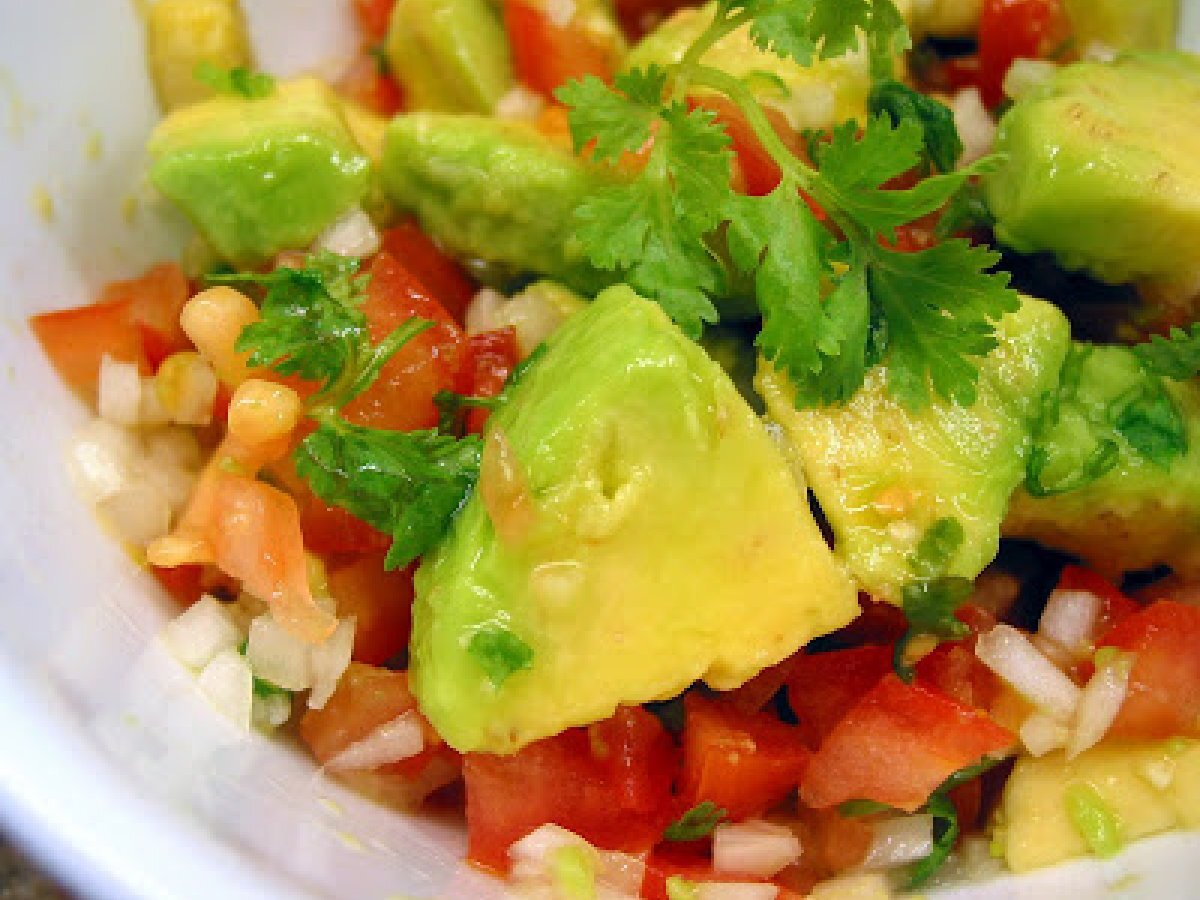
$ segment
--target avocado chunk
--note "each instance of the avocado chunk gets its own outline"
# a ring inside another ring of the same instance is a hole
[[[1022,488],[1015,493],[1003,529],[1005,535],[1033,539],[1045,545],[1073,553],[1104,574],[1116,578],[1124,571],[1143,570],[1165,563],[1187,578],[1200,577],[1200,385],[1165,381],[1144,372],[1130,349],[1114,346],[1093,346],[1081,363],[1076,390],[1061,402],[1057,423],[1043,439],[1049,460],[1043,483],[1059,485],[1084,466],[1096,447],[1096,438],[1087,421],[1108,421],[1123,399],[1161,385],[1181,415],[1185,428],[1187,450],[1164,467],[1135,452],[1121,433],[1113,436],[1120,450],[1117,464],[1100,478],[1080,488],[1048,497],[1035,498]]]
[[[408,105],[410,109],[491,114],[499,100],[514,84],[509,44],[497,11],[487,0],[398,0],[393,10],[384,44],[384,51],[390,69],[404,88]]]
[[[1023,478],[1033,419],[1039,410],[1041,394],[1055,384],[1069,344],[1069,326],[1059,310],[1043,301],[1025,297],[1020,308],[997,324],[998,347],[981,361],[976,403],[968,407],[938,402],[915,414],[888,396],[885,368],[875,367],[859,390],[844,407],[795,409],[793,390],[787,378],[764,365],[757,382],[771,418],[782,426],[798,454],[805,477],[833,530],[836,555],[845,561],[862,589],[885,601],[901,603],[903,585],[913,577],[907,561],[930,524],[950,516],[961,524],[965,536],[945,574],[973,578],[996,556],[1002,522],[1012,490]]]
[[[1066,269],[1083,270],[1110,284],[1149,279],[1175,283],[1190,281],[1200,267],[1195,251],[1200,234],[1200,58],[1179,52],[1129,54],[1111,63],[1082,62],[1060,68],[1049,81],[1019,98],[1000,121],[995,148],[1005,162],[982,179],[985,199],[996,220],[995,233],[1000,241],[1020,252],[1052,251]]]
[[[865,53],[857,52],[835,60],[817,61],[807,68],[760,49],[750,39],[748,26],[744,26],[713,45],[705,55],[705,64],[746,80],[760,102],[781,112],[794,128],[828,128],[846,120],[865,116],[871,84],[869,61]],[[625,69],[645,68],[652,64],[663,66],[678,63],[688,48],[712,22],[716,9],[715,2],[696,9],[683,9],[672,15],[631,49],[624,63]]]
[[[194,72],[200,63],[207,62],[224,69],[250,65],[251,57],[244,19],[236,0],[159,0],[146,10],[147,61],[156,95],[163,110],[168,111],[205,99],[214,93],[213,89],[196,78]]]
[[[612,283],[614,276],[592,268],[573,236],[573,214],[581,200],[608,182],[610,176],[603,169],[589,165],[525,125],[478,116],[416,113],[396,117],[389,125],[385,140],[383,171],[385,188],[392,202],[416,215],[425,231],[458,256],[484,260],[512,275],[534,273],[559,281],[581,293],[592,294]]]
[[[479,484],[444,540],[418,571],[409,678],[425,715],[450,745],[462,751],[511,752],[536,739],[611,716],[616,707],[672,698],[699,678],[718,689],[731,689],[858,614],[853,582],[826,546],[793,470],[717,364],[675,327],[657,305],[618,285],[566,321],[547,343],[547,350],[512,390],[511,399],[489,418]],[[494,679],[498,658],[512,671]]]
[[[370,164],[347,127],[337,95],[319,81],[307,78],[279,84],[270,96],[256,99],[222,95],[172,112],[154,130],[147,145],[152,162],[149,176],[156,187],[185,213],[216,252],[233,265],[244,268],[261,264],[281,250],[306,248],[325,227],[362,200],[370,184]]]
[[[1168,50],[1174,46],[1178,24],[1179,8],[1178,0],[1142,0],[1132,3],[1127,0],[1065,0],[1065,8],[1068,15],[1074,41],[1082,50],[1097,45],[1117,50],[1135,49],[1156,50]]]

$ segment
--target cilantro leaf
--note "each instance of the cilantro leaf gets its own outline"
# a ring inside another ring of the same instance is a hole
[[[1151,374],[1175,380],[1188,380],[1200,374],[1200,322],[1196,322],[1186,331],[1178,327],[1172,328],[1168,337],[1153,335],[1150,340],[1133,348],[1144,370]]]
[[[951,517],[943,517],[931,524],[922,536],[913,555],[908,558],[909,568],[919,577],[929,578],[936,577],[943,573],[965,538],[964,530],[958,520]]]
[[[207,59],[197,63],[192,76],[198,81],[223,94],[239,96],[249,99],[257,99],[272,95],[275,90],[275,79],[267,74],[253,71],[241,66],[223,69]]]
[[[476,435],[458,439],[432,431],[393,432],[361,427],[331,415],[322,417],[318,429],[303,440],[293,455],[298,472],[324,502],[344,508],[394,539],[385,563],[389,569],[402,567],[430,548],[439,539],[465,501],[478,477],[483,442]]]
[[[1144,384],[1124,403],[1119,404],[1113,422],[1113,427],[1140,456],[1162,469],[1169,469],[1172,461],[1188,451],[1186,424],[1180,411],[1171,396],[1160,381],[1154,380]]]
[[[915,121],[922,129],[925,154],[934,167],[943,172],[952,172],[963,150],[952,111],[944,104],[893,79],[883,79],[873,86],[869,99],[869,110],[874,115],[886,114],[895,126],[904,121]]]
[[[909,567],[917,577],[902,587],[902,606],[908,625],[907,632],[896,642],[893,658],[895,671],[905,682],[911,682],[915,672],[906,660],[907,648],[916,637],[925,636],[951,640],[965,636],[970,629],[955,616],[956,610],[971,593],[974,585],[970,579],[945,574],[965,537],[961,524],[955,519],[947,517],[936,520],[926,529],[914,553],[908,559]]]
[[[616,162],[622,153],[638,151],[651,137],[653,126],[658,117],[666,73],[656,65],[645,69],[638,69],[616,76],[614,89],[594,75],[587,75],[581,80],[570,81],[556,90],[555,97],[571,110],[568,121],[576,153],[580,152],[595,138],[594,153],[597,160]]]
[[[728,816],[727,811],[710,801],[703,801],[685,812],[679,819],[667,826],[663,834],[665,840],[673,842],[684,842],[697,840],[710,835],[717,825]]]
[[[530,668],[534,657],[533,650],[523,641],[506,628],[492,625],[488,625],[473,633],[467,648],[468,654],[477,661],[493,685],[498,688],[515,672]]]

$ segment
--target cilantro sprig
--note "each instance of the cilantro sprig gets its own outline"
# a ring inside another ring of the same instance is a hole
[[[892,250],[896,229],[943,207],[975,175],[994,163],[990,159],[930,177],[907,189],[890,189],[887,183],[927,158],[940,169],[951,169],[958,139],[946,114],[894,87],[881,87],[876,113],[863,124],[845,123],[824,141],[809,141],[810,162],[784,145],[745,81],[702,63],[706,52],[725,36],[746,25],[756,46],[803,65],[844,55],[866,42],[877,79],[889,77],[893,54],[911,43],[902,20],[889,0],[719,0],[714,20],[674,65],[633,70],[618,76],[611,88],[593,76],[563,86],[555,95],[567,106],[574,145],[604,162],[649,146],[644,168],[638,177],[604,188],[577,209],[577,237],[594,266],[612,271],[656,302],[692,337],[718,318],[716,302],[739,277],[751,282],[764,324],[756,342],[763,355],[792,378],[799,406],[842,402],[857,390],[871,365],[887,363],[890,393],[909,408],[921,408],[934,396],[962,404],[974,402],[978,370],[973,360],[996,348],[993,323],[1020,303],[1003,273],[990,272],[999,255],[955,238],[916,254]],[[693,87],[721,93],[735,104],[781,172],[780,185],[766,197],[739,196],[731,187],[729,138],[710,110],[690,108],[685,98]],[[819,222],[800,195],[820,206],[830,223]]]
[[[444,533],[474,487],[480,468],[482,442],[475,436],[459,438],[432,430],[397,432],[360,426],[343,419],[341,409],[375,382],[387,360],[412,339],[434,324],[413,316],[379,343],[372,342],[367,318],[361,308],[369,282],[357,259],[324,252],[308,256],[303,266],[285,266],[265,274],[229,274],[209,277],[212,283],[254,285],[265,289],[259,320],[243,329],[235,348],[249,354],[249,363],[318,383],[320,387],[307,401],[307,413],[318,425],[292,452],[297,472],[324,502],[343,508],[393,538],[386,560],[387,568],[400,568],[427,551]]]
[[[703,801],[681,814],[680,818],[668,825],[663,834],[664,839],[671,842],[685,842],[697,840],[712,834],[717,825],[728,817],[728,812],[711,801]]]
[[[1135,346],[1134,350],[1144,370],[1151,374],[1179,381],[1189,380],[1200,374],[1200,322],[1192,324],[1188,330],[1176,327],[1171,329],[1168,336],[1153,335],[1148,342]]]
[[[946,574],[949,565],[964,540],[964,531],[957,519],[946,517],[937,520],[928,527],[908,561],[909,566],[915,577],[904,585],[902,592],[903,609],[908,625],[906,633],[897,641],[894,649],[893,666],[899,677],[910,683],[916,674],[906,658],[909,646],[916,638],[924,636],[945,640],[954,640],[965,636],[969,630],[965,624],[956,618],[955,612],[971,593],[973,586],[971,579]]]

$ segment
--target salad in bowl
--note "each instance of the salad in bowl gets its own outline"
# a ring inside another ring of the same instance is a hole
[[[1041,869],[1080,857],[1115,858],[1142,837],[1200,826],[1200,332],[1198,326],[1200,59],[1175,47],[1178,6],[1091,0],[715,0],[704,5],[665,0],[354,0],[357,53],[337,67],[285,77],[260,70],[243,12],[233,0],[159,0],[142,11],[148,71],[162,115],[145,142],[147,183],[187,226],[183,251],[108,285],[88,304],[34,313],[28,322],[49,363],[90,412],[68,446],[69,476],[102,523],[175,604],[158,644],[223,729],[293,741],[321,773],[395,811],[382,815],[463,833],[475,879],[437,888],[438,895],[697,900],[891,895]]]

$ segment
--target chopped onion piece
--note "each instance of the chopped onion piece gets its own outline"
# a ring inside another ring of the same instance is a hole
[[[1117,653],[1114,657],[1099,665],[1083,690],[1077,710],[1074,724],[1066,744],[1066,755],[1069,760],[1094,746],[1103,738],[1116,718],[1127,695],[1133,654]]]
[[[419,715],[411,710],[376,728],[365,737],[345,748],[326,762],[325,767],[331,771],[364,769],[370,769],[416,756],[424,749],[424,735]]]
[[[624,853],[597,850],[581,837],[566,829],[554,824],[544,824],[511,845],[508,852],[511,863],[511,876],[514,882],[527,886],[543,885],[552,888],[549,896],[553,896],[552,873],[554,854],[566,848],[581,848],[592,854],[595,862],[597,899],[638,898],[645,873],[645,862],[643,857]]]
[[[197,678],[199,689],[212,705],[241,728],[248,730],[251,724],[253,697],[253,675],[246,659],[235,649],[230,648],[221,651],[206,665]]]
[[[1023,58],[1014,59],[1003,80],[1003,92],[1008,98],[1017,99],[1031,90],[1049,81],[1057,71],[1058,66],[1052,61]]]
[[[801,853],[801,845],[796,835],[787,827],[760,820],[719,825],[713,832],[712,844],[713,864],[715,870],[723,873],[770,877],[798,860]]]
[[[96,503],[97,513],[113,527],[122,539],[143,548],[152,541],[168,533],[170,527],[171,507],[165,492],[153,481],[141,480],[132,483]]]
[[[193,669],[200,669],[207,665],[217,654],[226,649],[236,649],[243,639],[243,635],[236,623],[233,615],[218,599],[206,594],[166,625],[162,634],[171,653],[185,665]]]
[[[958,167],[966,167],[992,151],[996,130],[996,125],[982,100],[978,87],[970,87],[960,91],[954,96],[951,107],[963,146],[963,151],[958,163]]]
[[[348,617],[340,620],[332,635],[322,643],[310,649],[312,680],[312,690],[308,699],[308,708],[317,709],[323,708],[337,687],[338,682],[350,663],[355,631],[355,617]]]
[[[268,730],[280,727],[288,721],[292,712],[291,695],[277,692],[273,692],[265,695],[255,694],[253,698],[252,713],[252,722],[256,727]]]
[[[324,250],[343,256],[360,258],[370,256],[377,252],[381,244],[380,235],[369,215],[359,207],[355,207],[329,225],[317,238],[313,246],[315,250]]]
[[[928,814],[894,816],[874,823],[872,842],[865,859],[861,865],[863,869],[874,870],[895,868],[924,858],[933,850],[933,817]]]
[[[978,637],[975,653],[979,659],[1027,700],[1057,720],[1069,722],[1079,702],[1080,690],[1072,681],[1036,648],[1022,632],[1006,624],[1000,624]]]
[[[776,900],[779,894],[777,885],[760,883],[712,882],[702,882],[696,884],[696,894],[697,900]]]
[[[287,690],[297,691],[307,689],[313,685],[313,668],[310,653],[311,645],[288,632],[269,613],[256,618],[251,622],[246,651],[246,657],[254,673],[259,677]]]
[[[152,468],[180,468],[190,470],[199,470],[203,461],[203,452],[193,430],[185,427],[166,427],[149,430],[144,434],[143,439],[145,459]]]
[[[1019,734],[1021,741],[1031,755],[1040,756],[1062,747],[1066,744],[1068,733],[1066,725],[1044,713],[1036,712],[1026,718],[1020,727]]]
[[[96,417],[84,425],[73,436],[69,450],[68,467],[79,491],[87,501],[93,504],[121,490],[133,481],[140,452],[137,437],[131,431]]]
[[[1039,624],[1039,634],[1053,641],[1077,659],[1083,659],[1091,650],[1093,637],[1101,610],[1101,600],[1094,594],[1088,591],[1057,589],[1051,593]]]
[[[157,426],[168,425],[171,421],[170,411],[164,406],[155,377],[150,376],[141,378],[140,398],[138,414],[139,424],[143,426]]]
[[[494,112],[497,118],[521,120],[535,120],[546,104],[540,95],[522,85],[518,84],[503,95],[497,103]]]
[[[140,373],[136,364],[114,360],[107,354],[103,354],[100,364],[98,394],[98,409],[100,417],[114,424],[129,427],[138,425],[142,389]]]
[[[465,314],[465,325],[468,335],[474,335],[503,328],[506,323],[501,321],[500,310],[507,301],[504,295],[491,288],[482,288],[472,298],[467,307]]]
[[[546,15],[556,27],[562,29],[569,26],[577,11],[575,0],[549,0],[545,5]]]

